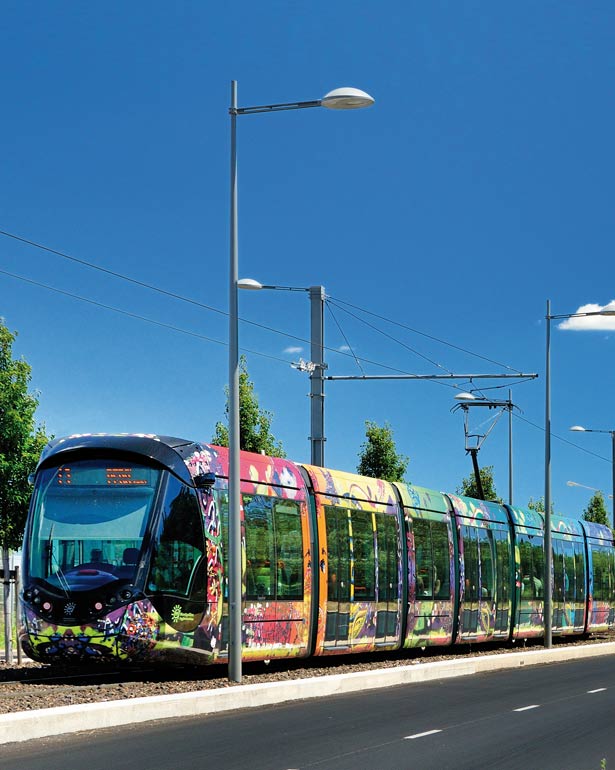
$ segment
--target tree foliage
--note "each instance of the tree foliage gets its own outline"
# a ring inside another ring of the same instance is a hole
[[[381,427],[371,421],[365,421],[367,441],[362,444],[357,468],[358,474],[388,481],[402,481],[409,462],[409,457],[398,453],[393,438],[393,431],[387,422]]]
[[[529,509],[534,510],[540,513],[545,513],[545,508],[544,495],[536,500],[532,498],[529,499],[527,506]],[[554,502],[551,502],[551,514],[554,516],[555,510]]]
[[[596,491],[590,500],[587,507],[584,511],[582,518],[587,521],[610,526],[609,517],[607,510],[604,496],[601,491]]]
[[[281,443],[277,441],[271,433],[271,424],[273,416],[271,412],[260,409],[257,395],[254,389],[254,384],[249,378],[245,356],[241,356],[239,368],[239,411],[240,433],[240,449],[247,451],[259,453],[263,452],[268,456],[282,457],[286,456]],[[214,435],[211,440],[214,445],[229,447],[228,417],[229,413],[229,391],[226,387],[226,405],[225,409],[227,424],[220,422],[216,423]]]
[[[484,493],[484,500],[502,503],[502,499],[498,496],[495,485],[493,469],[493,466],[483,466],[479,471]],[[456,490],[457,494],[474,498],[479,498],[479,494],[474,473],[472,473],[469,477],[463,478],[461,484]]]
[[[41,452],[48,440],[43,425],[35,426],[35,412],[38,405],[38,397],[27,392],[31,378],[31,367],[24,359],[13,359],[12,347],[16,336],[0,321],[0,547],[8,549],[20,548],[31,492],[28,477],[34,471]]]

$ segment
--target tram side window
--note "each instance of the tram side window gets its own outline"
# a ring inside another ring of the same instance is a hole
[[[554,591],[554,598],[561,602],[564,598],[565,584],[564,554],[563,543],[559,538],[554,538],[552,542],[553,550]]]
[[[564,563],[564,588],[565,598],[570,601],[574,601],[576,597],[575,557],[574,554],[574,544],[571,540],[563,541]]]
[[[593,546],[592,553],[593,575],[593,597],[595,600],[608,601],[612,601],[614,590],[613,557],[611,550],[602,546]]]
[[[492,539],[490,531],[485,529],[480,529],[478,533],[479,535],[479,545],[481,568],[481,594],[482,598],[493,598],[494,592],[494,569],[492,545]]]
[[[464,566],[465,578],[465,594],[464,598],[466,602],[474,601],[478,601],[478,590],[479,586],[478,575],[478,544],[476,528],[463,525],[463,531]]]
[[[510,596],[510,585],[508,576],[510,572],[510,556],[511,552],[509,539],[507,533],[495,531],[496,560],[497,568],[496,572],[497,576],[498,601],[501,606],[508,603]]]
[[[543,599],[543,566],[544,562],[543,543],[542,538],[536,535],[519,534],[518,538],[520,555],[520,565],[522,581],[521,595],[523,599]]]
[[[303,548],[300,509],[298,504],[289,500],[279,500],[274,502],[274,527],[276,551],[277,585],[277,599],[303,598]]]
[[[354,587],[354,595],[356,600],[375,600],[375,560],[374,537],[371,513],[363,511],[352,511],[351,516],[353,539]]]
[[[432,584],[433,572],[433,564],[430,521],[414,518],[412,522],[412,527],[414,535],[416,578],[416,595],[417,599],[424,598],[433,598],[433,588]]]
[[[246,553],[246,598],[271,597],[275,596],[275,557],[272,498],[260,495],[243,495]]]
[[[439,522],[431,521],[431,527],[434,574],[434,598],[450,598],[450,570],[449,557],[448,528],[446,522]]]
[[[448,598],[450,594],[450,573],[447,524],[443,522],[432,521],[415,518],[412,524],[414,534],[416,567],[416,593],[417,599],[434,598]]]
[[[346,602],[350,601],[350,548],[348,512],[344,509],[340,509],[330,506],[325,506],[325,512],[328,564],[328,600]]]
[[[171,475],[163,505],[162,514],[154,546],[148,582],[149,589],[157,593],[170,593],[197,598],[204,598],[206,590],[206,570],[204,566],[204,539],[200,511],[195,492]]]
[[[579,602],[584,602],[586,590],[585,587],[585,549],[583,541],[579,540],[574,540],[574,547],[575,569],[576,593],[576,600]]]
[[[397,599],[398,585],[397,560],[397,541],[398,535],[396,518],[390,515],[376,514],[378,553],[378,597],[381,602]]]

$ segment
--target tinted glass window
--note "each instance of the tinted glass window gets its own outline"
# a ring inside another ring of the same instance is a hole
[[[372,519],[372,514],[364,511],[352,511],[351,516],[353,543],[354,589],[354,597],[358,600],[375,600],[375,561],[374,538]]]
[[[510,598],[510,544],[507,533],[499,532],[494,532],[495,537],[497,573],[497,578],[498,600],[500,606],[507,604]]]
[[[169,477],[169,483],[162,508],[158,531],[154,542],[147,588],[154,593],[170,593],[196,599],[204,598],[206,590],[206,572],[204,556],[205,549],[201,514],[194,490],[190,489],[174,477]]]
[[[110,582],[117,578],[132,581],[135,576],[144,534],[148,526],[162,471],[143,465],[124,461],[84,460],[45,470],[37,474],[27,567],[29,578],[40,578],[57,587],[85,590]]]
[[[542,537],[524,534],[519,534],[518,537],[520,556],[521,580],[521,595],[522,599],[543,599],[543,591],[544,553]]]
[[[465,579],[465,601],[478,601],[478,596],[479,585],[478,576],[478,545],[476,528],[463,525],[462,529],[463,533],[464,565]]]
[[[563,542],[564,570],[564,596],[567,601],[574,601],[576,597],[576,580],[575,567],[574,544],[571,540],[567,540]]]
[[[289,500],[276,500],[273,507],[276,556],[276,586],[278,599],[303,598],[303,550],[300,509],[298,504]]]
[[[592,545],[592,552],[593,574],[593,595],[594,599],[602,601],[611,601],[613,597],[613,555],[612,550],[604,546]]]
[[[578,540],[574,542],[575,564],[575,571],[576,591],[577,601],[581,602],[585,601],[586,592],[585,585],[586,581],[585,576],[585,549],[583,541]]]
[[[433,562],[433,589],[435,598],[449,598],[450,594],[450,571],[448,537],[448,528],[446,522],[439,522],[431,521],[431,527]]]
[[[494,594],[494,569],[492,549],[492,541],[491,534],[488,530],[479,529],[479,542],[481,573],[481,597],[491,599]]]
[[[331,507],[326,507],[325,514],[327,537],[328,565],[328,600],[333,601],[350,601],[350,546],[348,512]]]
[[[243,495],[245,531],[246,555],[246,598],[267,597],[274,597],[276,588],[276,564],[274,543],[273,508],[271,498],[263,496],[253,496]]]
[[[426,520],[416,519],[412,519],[412,528],[414,535],[414,539],[416,566],[416,599],[433,597],[433,563],[430,522]]]
[[[398,591],[397,552],[397,525],[396,520],[393,516],[376,514],[378,554],[378,595],[379,601],[388,601],[396,599]]]

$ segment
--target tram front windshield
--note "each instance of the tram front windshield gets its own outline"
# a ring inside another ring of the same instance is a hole
[[[90,590],[114,581],[133,582],[139,562],[142,544],[161,474],[161,470],[123,460],[79,460],[56,467],[44,469],[37,476],[30,532],[27,567],[30,579],[38,579],[62,590]]]

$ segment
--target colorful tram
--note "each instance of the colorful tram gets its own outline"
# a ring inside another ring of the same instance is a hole
[[[583,521],[552,517],[553,575],[544,581],[544,518],[537,512],[241,452],[243,616],[242,648],[245,661],[520,639],[543,636],[544,585],[552,585],[554,635],[587,634],[615,626],[615,552],[610,529]],[[76,435],[49,443],[39,462],[24,542],[21,644],[32,659],[48,663],[97,660],[140,662],[214,663],[228,660],[228,591],[226,565],[228,534],[228,455],[224,448],[156,435]]]

